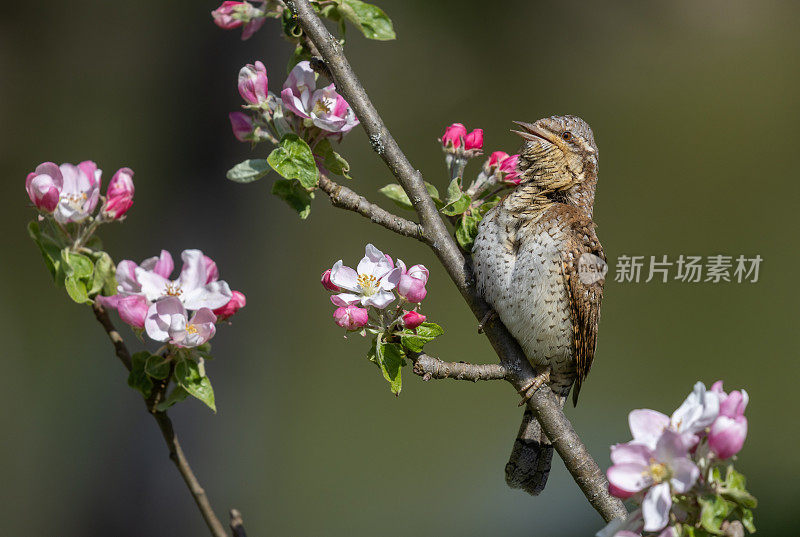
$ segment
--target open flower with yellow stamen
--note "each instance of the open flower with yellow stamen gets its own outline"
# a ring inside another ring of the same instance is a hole
[[[356,270],[343,265],[342,260],[337,261],[331,269],[330,280],[333,285],[348,292],[333,295],[331,299],[334,304],[341,307],[359,303],[363,306],[373,306],[379,309],[383,309],[396,299],[392,291],[400,281],[401,272],[386,255],[371,244],[367,244],[365,250],[365,257],[360,261]]]
[[[189,320],[187,312],[180,300],[175,297],[169,297],[152,304],[149,309],[144,322],[145,329],[149,337],[156,341],[167,342],[182,347],[196,347],[205,343],[215,334],[216,329],[215,325],[216,317],[209,308],[201,308]]]
[[[216,309],[226,305],[232,299],[232,292],[227,282],[209,278],[211,270],[216,271],[215,265],[199,250],[184,250],[181,255],[184,264],[178,279],[172,281],[168,279],[169,271],[157,271],[155,266],[150,270],[142,266],[135,268],[136,279],[141,286],[141,292],[151,303],[167,297],[174,297],[180,300],[184,307],[189,310],[198,310],[202,308]]]
[[[679,494],[687,492],[696,482],[700,474],[699,469],[691,459],[683,435],[670,429],[665,429],[652,449],[646,445],[633,442],[611,446],[611,459],[614,464],[607,472],[612,494],[625,499],[643,491],[642,509],[645,531],[657,531],[663,529],[669,521],[673,492]]]
[[[283,86],[281,93],[281,99],[285,107],[300,118],[307,120],[308,126],[313,125],[325,131],[337,134],[345,134],[360,123],[351,108],[341,95],[337,93],[333,84],[320,89],[316,89],[316,75],[310,65],[310,61],[302,61],[294,67]]]

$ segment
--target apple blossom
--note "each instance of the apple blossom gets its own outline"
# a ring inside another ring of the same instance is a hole
[[[397,286],[397,292],[400,297],[409,302],[414,303],[420,303],[425,297],[427,293],[425,286],[429,276],[429,272],[427,268],[422,265],[415,265],[406,271],[405,263],[398,258],[397,265],[401,272],[401,276]]]
[[[255,105],[260,105],[266,103],[268,95],[268,79],[266,69],[264,65],[261,61],[256,61],[255,64],[248,64],[240,70],[238,78],[238,90],[241,96],[248,104]]]
[[[73,222],[79,223],[87,219],[94,210],[99,199],[99,193],[101,172],[93,161],[84,161],[77,165],[66,163],[59,167],[63,180],[63,185],[60,192],[59,202],[54,212],[54,217],[56,221],[62,224]]]
[[[166,297],[177,297],[188,310],[198,310],[202,308],[216,309],[226,305],[232,297],[232,293],[226,281],[209,281],[209,265],[200,250],[184,250],[181,255],[184,264],[178,279],[171,282],[162,272],[157,272],[141,266],[135,269],[135,276],[141,287],[141,292],[151,303]]]
[[[404,310],[403,315],[401,318],[402,323],[405,328],[412,329],[416,328],[426,321],[426,316],[419,313],[415,311],[410,311]]]
[[[45,162],[36,167],[34,172],[29,173],[26,179],[26,190],[33,204],[40,210],[48,213],[52,213],[58,205],[60,193],[63,186],[63,178],[60,170],[58,166],[51,162]]]
[[[342,289],[335,285],[331,281],[331,269],[327,269],[321,276],[321,283],[326,290],[334,292],[340,292]]]
[[[116,302],[116,308],[119,314],[121,320],[127,324],[137,328],[144,328],[145,320],[150,305],[145,297],[141,295],[127,295],[119,298]]]
[[[229,318],[239,311],[240,309],[246,305],[246,298],[244,294],[238,291],[232,291],[232,297],[226,305],[212,311],[216,316],[218,322]]]
[[[460,123],[454,123],[446,128],[444,134],[440,140],[445,149],[457,149],[462,146],[467,135],[467,131],[464,125]]]
[[[336,92],[334,83],[321,89],[316,89],[316,76],[308,61],[301,61],[293,68],[283,86],[281,97],[284,106],[291,112],[321,129],[332,133],[345,134],[360,123],[347,102]]]
[[[189,320],[185,307],[177,297],[171,296],[150,305],[144,325],[148,336],[154,340],[168,343],[183,347],[195,347],[203,344],[213,337],[216,330],[215,323],[217,318],[209,308],[200,308]]]
[[[718,416],[720,407],[719,398],[714,392],[706,390],[705,385],[701,382],[697,382],[694,387],[692,392],[681,405],[672,415],[670,422],[671,427],[680,433],[696,434],[704,431],[707,427],[711,425]]]
[[[354,305],[348,305],[346,306],[338,307],[333,314],[334,320],[336,324],[350,331],[355,331],[365,326],[368,322],[368,310]]]
[[[229,116],[233,133],[237,140],[242,142],[251,141],[258,141],[258,137],[256,134],[256,127],[251,117],[243,112],[231,112]]]
[[[226,29],[233,29],[244,25],[242,36],[242,40],[246,40],[252,36],[264,23],[266,14],[263,8],[267,2],[262,2],[262,9],[257,8],[248,2],[232,1],[224,1],[219,7],[211,12],[215,24],[221,28]]]
[[[109,184],[106,195],[106,202],[103,208],[103,215],[111,219],[119,219],[128,211],[133,204],[134,188],[133,178],[134,172],[129,168],[120,168],[114,175]]]
[[[332,266],[330,279],[332,284],[348,292],[338,294],[331,297],[332,302],[339,307],[359,303],[363,306],[374,306],[379,309],[383,309],[396,298],[391,291],[396,287],[400,279],[401,271],[393,266],[383,253],[371,244],[367,244],[365,250],[365,257],[360,261],[356,270],[343,265],[341,259]]]
[[[672,504],[672,492],[685,493],[694,485],[700,474],[699,470],[689,457],[686,444],[680,433],[667,429],[662,433],[653,450],[646,445],[634,443],[619,444],[612,447],[611,458],[614,465],[609,468],[607,475],[610,483],[620,497],[629,497],[640,492],[646,492],[642,504],[642,511],[644,519],[644,531],[659,531],[667,525]]]
[[[483,129],[474,129],[474,130],[465,136],[464,141],[464,146],[465,150],[478,150],[482,149],[483,145]]]
[[[747,435],[748,421],[744,416],[744,412],[749,401],[749,396],[745,390],[736,390],[727,395],[722,388],[722,380],[712,384],[712,392],[717,395],[720,403],[719,415],[711,426],[708,435],[708,444],[712,451],[719,457],[725,459],[737,454],[742,448]]]

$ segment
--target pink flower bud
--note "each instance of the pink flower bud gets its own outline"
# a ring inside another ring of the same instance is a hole
[[[63,177],[58,166],[51,162],[46,162],[37,166],[36,170],[28,175],[26,179],[26,190],[32,203],[41,211],[51,213],[55,210],[59,202],[59,198],[63,185]]]
[[[134,172],[129,168],[121,168],[116,172],[111,181],[107,190],[107,197],[105,206],[103,212],[106,216],[112,219],[118,219],[124,215],[130,208],[133,204],[134,189],[133,176]]]
[[[241,96],[248,104],[255,105],[262,104],[267,101],[268,89],[268,79],[266,69],[262,62],[256,60],[255,65],[248,64],[240,70],[238,78],[238,90]]]
[[[426,321],[426,316],[419,313],[415,311],[410,311],[404,310],[404,314],[402,317],[402,322],[405,328],[412,329],[416,328]]]
[[[740,415],[734,418],[724,415],[720,415],[713,423],[708,434],[708,443],[713,452],[723,459],[731,457],[741,450],[747,434],[748,423],[746,418]]]
[[[467,136],[467,131],[463,124],[459,123],[455,123],[446,128],[445,132],[441,139],[442,145],[447,149],[456,149],[461,147],[463,139]]]
[[[398,295],[405,300],[412,303],[420,303],[426,297],[427,291],[425,287],[426,281],[420,278],[415,277],[409,274],[403,274],[400,278],[397,288]]]
[[[321,278],[321,282],[324,288],[329,291],[336,292],[340,292],[341,288],[332,283],[331,278],[331,269],[328,269],[323,273]]]
[[[217,322],[230,318],[243,307],[246,305],[246,298],[244,294],[238,291],[232,291],[232,296],[228,303],[221,307],[214,310],[213,311],[217,318]]]
[[[240,9],[244,6],[245,2],[235,1],[224,1],[219,7],[211,12],[215,24],[219,27],[225,29],[233,29],[242,26],[243,21],[233,17],[237,12],[237,8]]]
[[[519,157],[518,153],[510,156],[502,161],[499,166],[499,171],[501,174],[502,182],[509,184],[518,185],[521,180],[518,173],[517,168]]]
[[[117,302],[117,309],[121,320],[127,324],[137,328],[143,328],[149,307],[147,299],[141,295],[130,295],[119,298]]]
[[[333,316],[336,324],[350,331],[355,331],[365,326],[368,322],[368,310],[354,305],[349,305],[344,307],[340,307],[335,310]]]
[[[487,165],[490,168],[494,167],[498,167],[500,163],[509,158],[508,154],[502,151],[496,151],[491,154],[489,159]]]
[[[475,129],[467,135],[466,134],[465,141],[465,150],[472,150],[476,149],[478,150],[482,149],[483,145],[483,129]]]
[[[242,112],[231,112],[229,116],[234,136],[238,140],[242,142],[250,141],[255,139],[254,133],[255,127],[253,120],[246,114]]]

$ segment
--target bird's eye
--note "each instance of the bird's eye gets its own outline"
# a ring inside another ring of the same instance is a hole
[[[563,140],[568,141],[570,141],[572,138],[572,133],[569,131],[564,131],[561,136]]]

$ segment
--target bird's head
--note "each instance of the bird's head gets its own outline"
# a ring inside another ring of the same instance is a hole
[[[598,151],[593,134],[588,124],[579,117],[566,115],[540,119],[533,123],[514,122],[523,129],[514,132],[523,138],[524,142],[520,152],[519,170],[523,183],[534,184],[543,190],[556,191],[566,191],[588,180],[596,178],[598,166]]]

